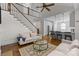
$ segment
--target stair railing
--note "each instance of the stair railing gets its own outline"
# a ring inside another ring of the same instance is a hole
[[[31,24],[32,24],[35,29],[36,27],[37,33],[38,34],[39,34],[39,30],[27,17],[22,13],[24,12],[22,12],[17,8],[15,4],[12,3],[1,3],[1,9],[7,11],[11,12],[9,13],[13,12],[12,6],[16,7],[14,8],[17,9],[20,14],[24,16],[25,19],[26,17],[26,21],[27,19],[30,23]],[[29,10],[31,10],[39,13],[39,12],[29,8]],[[26,8],[26,7],[17,3],[16,4],[17,4]],[[27,7],[27,9],[28,9],[28,8]]]

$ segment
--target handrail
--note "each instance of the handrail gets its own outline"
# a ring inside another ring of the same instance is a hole
[[[30,14],[29,15],[30,16],[38,18],[41,18]],[[10,10],[2,9],[1,7],[1,10],[8,11]],[[25,14],[27,13],[21,12],[24,14],[28,15],[29,14]]]
[[[41,18],[30,14],[30,13],[29,16],[36,17],[36,18]],[[25,13],[24,14],[29,15]],[[23,13],[23,12],[22,12]]]
[[[38,29],[27,17],[16,7],[12,2],[11,4],[23,15],[33,26],[37,29]]]
[[[25,6],[21,4],[17,3],[15,4],[17,4],[28,9],[28,7]],[[33,12],[41,13],[33,9],[29,8],[30,10],[35,11]]]
[[[28,11],[28,13],[28,14],[27,14],[23,12],[21,13],[23,13],[30,16],[38,18],[41,18],[30,14],[29,13]],[[21,4],[17,3],[16,4],[28,9],[29,8],[25,6]],[[37,11],[30,8],[29,9],[29,10],[27,11],[31,10],[38,13],[41,13]]]

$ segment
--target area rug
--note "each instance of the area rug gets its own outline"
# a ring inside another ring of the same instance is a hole
[[[56,48],[56,46],[51,44],[48,44],[48,48],[45,50],[38,52],[40,51],[35,51],[33,48],[33,44],[28,46],[27,46],[19,49],[19,51],[22,57],[23,56],[46,56]]]

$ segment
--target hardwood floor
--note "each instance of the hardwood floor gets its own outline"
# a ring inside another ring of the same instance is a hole
[[[31,44],[32,44],[34,43],[25,44],[27,45],[23,45],[21,46],[17,44],[19,43],[13,43],[15,44],[11,44],[4,46],[1,47],[2,51],[2,56],[3,54],[4,53],[8,51],[12,51],[13,56],[20,56],[19,49],[20,48],[27,46]],[[43,39],[47,40],[49,43],[57,46],[61,43],[61,40],[55,39],[52,38],[51,40],[48,36],[44,36]]]
[[[3,56],[3,52],[4,53],[8,51],[12,51],[14,56],[17,55],[15,56],[19,56],[20,55],[19,50],[18,51],[19,45],[17,43],[11,44],[4,46],[1,47],[2,53]]]
[[[51,39],[47,36],[42,37],[50,43],[57,46],[61,43],[61,40],[52,38]]]

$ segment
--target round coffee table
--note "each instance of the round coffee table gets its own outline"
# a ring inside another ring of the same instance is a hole
[[[39,40],[35,42],[34,41],[33,48],[34,50],[41,51],[46,50],[48,47],[48,42],[45,40]]]

